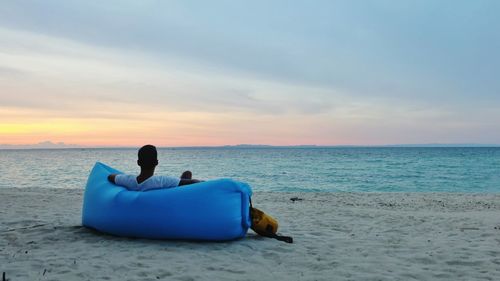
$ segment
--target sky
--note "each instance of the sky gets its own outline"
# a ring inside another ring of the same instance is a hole
[[[149,143],[161,146],[191,146],[249,144],[292,145],[368,145],[434,143],[473,143],[500,144],[500,7],[500,1],[465,0],[379,1],[320,1],[50,1],[3,0],[0,6],[0,144],[25,145],[48,142],[89,146],[138,146]]]

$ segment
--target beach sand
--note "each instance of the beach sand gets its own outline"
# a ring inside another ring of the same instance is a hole
[[[0,188],[0,271],[5,272],[7,280],[25,280],[500,280],[500,195],[485,194],[381,193],[280,193],[256,192],[253,198],[254,205],[280,220],[280,233],[294,237],[294,243],[290,244],[257,236],[250,230],[245,239],[228,242],[208,242],[164,241],[123,238],[97,233],[81,226],[82,190]],[[303,200],[292,202],[291,197],[297,197]]]

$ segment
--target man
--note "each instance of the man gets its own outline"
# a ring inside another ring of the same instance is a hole
[[[200,180],[192,179],[192,173],[189,171],[185,171],[180,178],[165,176],[154,176],[155,169],[158,164],[157,153],[156,147],[152,145],[145,145],[139,149],[137,163],[140,167],[141,170],[138,176],[122,174],[112,174],[108,176],[108,180],[113,183],[125,187],[130,190],[137,191],[144,191],[163,188],[169,188],[201,182]]]

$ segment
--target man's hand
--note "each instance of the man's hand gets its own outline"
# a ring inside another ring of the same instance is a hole
[[[179,186],[188,185],[197,183],[202,182],[201,180],[193,179],[180,179]]]
[[[114,184],[116,184],[115,181],[116,174],[110,174],[108,177],[108,181],[109,181]]]

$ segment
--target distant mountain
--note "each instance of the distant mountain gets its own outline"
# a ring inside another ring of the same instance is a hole
[[[244,148],[258,148],[273,147],[272,145],[268,145],[258,144],[257,145],[251,144],[239,144],[235,145],[225,145],[221,147],[227,147]]]
[[[431,143],[427,144],[397,144],[375,145],[295,145],[281,146],[257,144],[258,145],[250,144],[226,145],[220,147],[241,148],[277,148],[281,147],[286,148],[325,148],[334,147],[345,148],[354,147],[352,148],[361,147],[500,147],[500,144],[475,144],[471,143],[455,144]]]
[[[308,148],[321,147],[323,146],[311,145],[287,145],[283,146],[277,145],[254,144],[239,144],[235,145],[228,145],[222,146],[220,147],[239,148],[278,148],[282,147],[293,148]]]
[[[500,147],[500,145],[498,144],[476,144],[472,143],[452,144],[432,143],[428,144],[401,144],[385,145],[381,145],[381,147]]]
[[[56,143],[49,141],[45,141],[35,144],[16,145],[8,144],[0,144],[0,149],[51,149],[72,148],[79,148],[83,147],[83,146],[72,144],[66,144],[62,142],[58,142]]]

